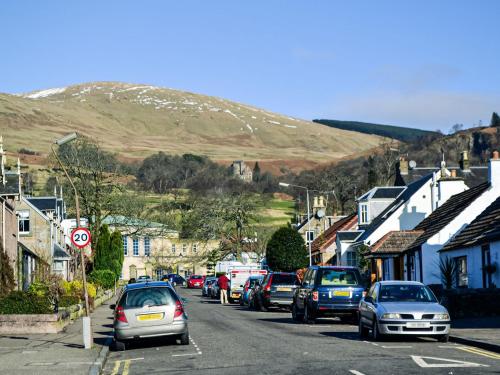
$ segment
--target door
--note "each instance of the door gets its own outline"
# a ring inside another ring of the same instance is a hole
[[[482,272],[483,284],[483,288],[487,288],[491,287],[492,281],[492,275],[490,271],[491,267],[491,257],[490,248],[489,244],[482,246]]]
[[[305,306],[305,299],[306,299],[310,284],[311,281],[312,269],[308,269],[305,274],[302,283],[299,285],[297,294],[296,295],[296,303],[297,307],[301,310],[303,310]]]
[[[376,310],[375,305],[377,300],[378,290],[378,285],[376,282],[370,289],[367,294],[369,298],[368,302],[366,299],[361,302],[359,314],[360,314],[360,319],[365,326],[371,327],[376,317]]]

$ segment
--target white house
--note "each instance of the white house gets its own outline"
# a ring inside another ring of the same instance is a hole
[[[441,274],[439,268],[440,257],[439,252],[456,234],[460,232],[483,212],[493,202],[500,196],[500,159],[497,151],[489,162],[488,182],[483,183],[459,194],[454,195],[422,222],[413,229],[424,231],[405,251],[405,279],[421,281],[427,284],[441,284]]]

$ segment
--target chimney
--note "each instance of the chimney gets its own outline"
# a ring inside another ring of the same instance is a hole
[[[409,164],[405,157],[401,156],[399,159],[399,173],[402,175],[408,175],[409,168]]]
[[[318,197],[316,196],[314,196],[313,205],[313,209],[316,210],[319,206]]]
[[[438,194],[436,208],[440,207],[443,204],[452,196],[460,193],[468,189],[464,182],[463,178],[457,177],[456,169],[451,169],[449,178],[445,173],[441,172],[441,176],[438,181],[437,194]]]
[[[452,178],[456,178],[457,176],[456,170],[454,169],[453,169],[450,171],[451,175],[450,177]]]
[[[459,160],[460,169],[465,172],[470,172],[470,165],[467,151],[462,151],[460,161]]]
[[[496,151],[493,151],[491,159],[489,161],[488,179],[492,187],[496,189],[500,189],[500,156],[499,152],[495,150]]]

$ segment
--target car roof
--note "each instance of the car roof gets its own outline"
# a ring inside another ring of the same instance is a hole
[[[379,281],[378,283],[381,285],[395,285],[393,284],[402,285],[424,285],[423,283],[416,281],[412,281],[394,280],[388,280],[384,281]]]
[[[330,269],[337,270],[335,269],[342,270],[359,270],[358,267],[350,266],[312,266],[309,268],[322,269]]]
[[[296,275],[296,273],[292,272],[270,272],[270,274],[277,274],[292,275]]]
[[[130,284],[127,285],[126,290],[131,290],[144,288],[153,287],[167,287],[171,288],[171,284],[167,282],[161,281],[153,281],[151,282],[145,282]]]

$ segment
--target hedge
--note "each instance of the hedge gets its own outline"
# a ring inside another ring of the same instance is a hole
[[[59,307],[67,307],[81,303],[80,302],[80,298],[76,296],[61,296],[59,302]]]
[[[40,297],[26,292],[14,291],[0,301],[0,314],[49,314],[54,312],[52,307],[48,299],[44,297]]]
[[[116,276],[114,272],[110,270],[95,270],[90,273],[89,277],[89,281],[103,288],[104,289],[111,289],[115,286]]]

